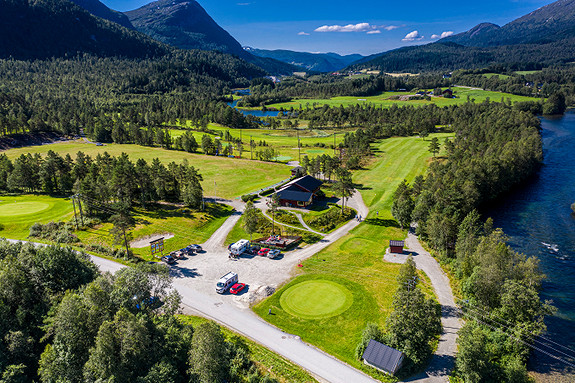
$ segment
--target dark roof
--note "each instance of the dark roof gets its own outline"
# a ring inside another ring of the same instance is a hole
[[[292,171],[300,169],[305,169],[301,166],[297,166],[291,169]]]
[[[369,343],[363,354],[364,361],[377,368],[390,373],[395,374],[400,367],[404,357],[404,354],[400,351],[378,342],[372,339]]]
[[[323,182],[309,175],[307,175],[293,181],[292,182],[300,187],[312,192],[316,191],[323,183]]]
[[[277,194],[280,200],[285,200],[296,201],[307,202],[311,199],[313,194],[310,192],[306,192],[294,190],[284,189],[285,190],[278,191]]]
[[[404,241],[390,240],[389,244],[391,245],[389,246],[399,247],[403,247],[405,243]]]

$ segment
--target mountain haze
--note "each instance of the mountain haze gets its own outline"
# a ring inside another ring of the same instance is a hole
[[[244,47],[245,50],[257,56],[271,58],[291,64],[299,66],[311,71],[326,72],[332,72],[342,69],[355,62],[363,58],[363,56],[358,54],[347,55],[343,56],[335,53],[315,53],[299,52],[288,50],[267,50],[248,47]]]
[[[501,27],[490,23],[482,23],[466,32],[442,39],[435,43],[417,46],[405,47],[371,56],[351,66],[350,69],[372,68],[390,72],[400,71],[407,72],[437,70],[448,71],[461,68],[475,68],[498,64],[511,65],[517,68],[532,68],[575,61],[575,0],[560,0],[536,10]]]

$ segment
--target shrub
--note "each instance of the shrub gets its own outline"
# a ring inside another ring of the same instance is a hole
[[[59,243],[75,243],[80,241],[75,234],[72,233],[74,229],[71,223],[61,222],[63,221],[56,222],[52,221],[46,224],[35,223],[31,226],[29,230],[29,237],[41,238]]]
[[[241,198],[244,203],[246,203],[250,201],[254,201],[258,198],[257,194],[245,194],[247,195],[242,195]]]
[[[355,210],[346,207],[343,211],[341,207],[338,205],[332,207],[326,212],[320,215],[307,218],[307,223],[313,228],[319,231],[327,232],[336,228],[340,224],[349,220],[353,218],[356,214]]]

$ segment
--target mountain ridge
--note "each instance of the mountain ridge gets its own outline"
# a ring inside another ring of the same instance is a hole
[[[129,29],[135,29],[129,20],[127,16],[120,12],[111,9],[104,4],[98,0],[69,0],[71,1],[80,7],[84,9],[93,15],[107,20],[116,23]]]
[[[341,55],[332,52],[324,53],[301,52],[282,49],[268,50],[255,48],[247,46],[243,49],[257,56],[271,58],[288,63],[299,66],[311,71],[326,72],[332,72],[340,70],[357,61],[362,59],[364,56],[357,54],[345,55]]]

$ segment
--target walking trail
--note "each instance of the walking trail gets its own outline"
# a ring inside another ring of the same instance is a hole
[[[457,349],[457,333],[462,325],[458,315],[458,309],[455,302],[450,285],[449,279],[442,269],[438,262],[424,249],[411,229],[408,234],[406,242],[407,252],[412,255],[418,269],[424,271],[430,279],[441,307],[442,311],[442,315],[441,319],[443,330],[439,340],[438,347],[426,371],[407,380],[409,382],[431,383],[448,382],[448,377],[454,366],[455,356]],[[386,254],[385,260],[396,263],[404,263],[409,255],[405,254]]]

